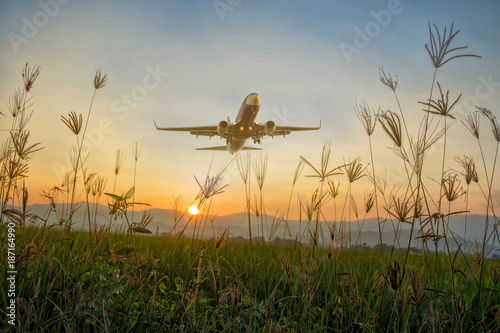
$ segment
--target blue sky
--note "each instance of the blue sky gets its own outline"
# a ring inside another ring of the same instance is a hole
[[[59,118],[72,110],[86,114],[92,94],[92,82],[96,67],[108,73],[107,87],[98,91],[89,125],[94,134],[87,166],[112,179],[116,149],[125,149],[127,159],[118,180],[118,189],[125,191],[132,185],[133,162],[131,148],[134,139],[144,143],[145,149],[138,165],[137,196],[160,207],[168,207],[171,196],[181,194],[187,202],[196,194],[197,186],[193,176],[203,178],[212,159],[213,152],[197,152],[195,148],[220,144],[215,139],[195,138],[183,133],[156,132],[152,120],[163,126],[213,125],[229,116],[233,120],[244,97],[251,92],[260,93],[262,105],[257,121],[273,119],[280,124],[313,126],[322,121],[323,127],[319,132],[295,133],[286,138],[264,139],[263,147],[269,158],[269,168],[265,185],[269,212],[286,208],[293,172],[301,154],[318,164],[323,142],[332,141],[332,164],[360,155],[365,164],[369,161],[367,138],[353,110],[355,100],[368,102],[373,108],[397,110],[392,92],[379,82],[378,69],[382,66],[399,78],[398,95],[414,135],[423,113],[418,102],[427,99],[434,70],[424,47],[428,40],[428,22],[461,30],[455,41],[457,46],[468,45],[466,52],[482,55],[482,59],[464,58],[449,63],[439,70],[437,80],[456,98],[462,92],[461,102],[456,107],[457,121],[452,123],[448,166],[458,168],[452,157],[463,153],[477,155],[476,144],[460,123],[460,115],[473,110],[469,106],[476,102],[498,114],[500,74],[498,32],[500,3],[488,1],[260,1],[241,0],[201,1],[72,1],[43,0],[26,2],[4,2],[0,5],[1,61],[0,100],[7,101],[15,86],[21,85],[20,72],[26,62],[40,65],[43,71],[35,85],[34,113],[30,127],[33,138],[45,147],[31,162],[30,181],[34,190],[58,184],[61,169],[67,164],[66,154],[74,139]],[[388,148],[392,144],[378,129],[373,139],[376,147],[376,166],[397,182],[401,174],[400,164]],[[230,166],[226,181],[230,184],[215,209],[224,213],[244,210],[242,184],[235,168]],[[297,188],[308,196],[318,185],[310,179],[301,178]],[[216,153],[212,170],[224,167],[233,158],[228,154]],[[490,161],[495,147],[485,128],[485,150]],[[349,45],[358,49],[347,57],[341,45]],[[429,158],[439,160],[441,152],[439,144]],[[362,194],[368,184],[365,179],[358,188]],[[8,116],[0,118],[2,126],[9,123]],[[478,88],[483,93],[477,100]]]

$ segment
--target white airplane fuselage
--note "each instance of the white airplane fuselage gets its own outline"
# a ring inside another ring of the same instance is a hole
[[[232,154],[233,154],[241,150],[245,145],[247,141],[252,135],[252,131],[255,124],[255,120],[260,109],[260,98],[258,94],[252,93],[247,96],[243,102],[234,123],[235,125],[234,137],[227,141],[227,151]]]

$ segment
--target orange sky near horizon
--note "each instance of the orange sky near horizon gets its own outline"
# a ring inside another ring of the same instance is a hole
[[[440,31],[454,23],[454,31],[461,30],[453,42],[455,46],[469,45],[465,53],[479,54],[482,58],[455,58],[438,70],[436,78],[452,101],[461,96],[451,113],[456,119],[448,118],[445,170],[463,171],[454,158],[469,155],[475,160],[480,184],[471,184],[468,195],[468,209],[471,213],[486,214],[487,179],[495,172],[492,193],[495,210],[500,208],[500,192],[496,162],[497,145],[486,117],[481,119],[481,152],[475,139],[462,123],[464,115],[483,105],[499,117],[500,94],[499,45],[493,43],[500,24],[497,18],[499,4],[489,3],[479,6],[465,1],[431,4],[408,1],[377,1],[360,4],[273,2],[242,2],[228,11],[220,11],[211,2],[190,4],[180,1],[153,1],[147,4],[112,1],[106,3],[75,1],[59,5],[52,15],[37,2],[0,4],[0,29],[5,37],[0,42],[3,59],[1,64],[0,99],[7,103],[15,88],[22,85],[21,72],[25,64],[40,65],[42,71],[33,88],[32,117],[28,126],[31,143],[40,142],[43,148],[29,162],[29,172],[25,183],[29,190],[29,203],[45,203],[39,194],[43,189],[61,185],[63,173],[70,168],[69,151],[78,141],[60,119],[71,111],[87,115],[92,98],[95,69],[101,68],[107,75],[107,84],[96,92],[84,145],[85,167],[107,178],[106,192],[113,192],[116,150],[123,150],[126,158],[117,178],[115,194],[124,193],[133,186],[135,163],[132,150],[134,142],[142,143],[144,149],[136,164],[136,201],[148,203],[155,208],[171,208],[174,196],[182,196],[186,210],[200,190],[195,177],[201,182],[224,168],[224,192],[213,197],[210,214],[225,215],[242,212],[246,209],[245,188],[233,156],[225,152],[196,151],[195,148],[225,144],[217,138],[194,137],[188,134],[155,131],[154,121],[160,126],[193,126],[214,125],[228,117],[233,121],[242,101],[249,92],[259,93],[262,105],[256,121],[274,120],[278,125],[323,126],[319,131],[293,133],[289,136],[263,139],[261,152],[251,154],[255,157],[267,155],[268,166],[263,188],[263,197],[266,213],[272,215],[286,214],[292,192],[289,219],[298,219],[300,214],[298,195],[306,203],[321,185],[306,164],[291,193],[295,169],[302,156],[318,168],[324,143],[331,142],[330,169],[358,157],[371,173],[372,166],[368,137],[354,111],[354,105],[366,102],[375,110],[399,112],[400,102],[411,137],[416,137],[424,114],[422,102],[427,100],[435,71],[424,45],[429,42],[429,22],[435,22]],[[394,145],[378,123],[371,138],[376,176],[388,180],[384,198],[379,197],[379,214],[384,217],[392,196],[401,197],[408,182],[404,165],[391,149]],[[346,208],[355,201],[360,219],[364,218],[364,197],[374,186],[366,176],[352,184],[352,200],[346,196],[349,185],[345,175],[334,175],[341,184],[339,197],[325,204],[323,211],[327,220],[355,218],[354,212]],[[423,180],[434,201],[438,202],[444,141],[440,139],[427,153]],[[397,102],[392,91],[379,82],[379,67],[398,77]],[[0,112],[0,141],[8,140],[11,116],[6,106]],[[465,195],[451,203],[451,211],[464,211],[466,206]],[[260,192],[251,169],[251,197],[253,202]],[[443,117],[431,115],[435,127],[443,129]],[[448,213],[448,203],[444,199],[442,213]],[[377,216],[374,207],[366,217]],[[460,175],[461,184],[466,190],[465,179]],[[439,91],[436,85],[432,96],[438,96]],[[431,212],[438,209],[431,203]]]

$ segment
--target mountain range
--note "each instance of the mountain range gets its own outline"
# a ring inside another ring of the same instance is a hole
[[[155,208],[144,211],[134,211],[134,221],[139,222],[146,211],[154,218],[146,228],[154,235],[176,234],[183,230],[184,237],[215,238],[217,234],[227,228],[231,234],[233,238],[249,238],[248,213],[242,213],[220,216],[192,215],[169,209],[162,209]],[[315,231],[315,221],[309,222],[309,230],[307,221],[289,220],[286,224],[282,219],[268,215],[257,216],[250,214],[251,227],[253,238],[262,237],[262,228],[264,232],[264,240],[268,242],[274,239],[300,239],[302,233],[302,240],[306,241],[310,235],[307,230]],[[463,244],[466,230],[468,243],[482,242],[484,234],[486,217],[482,215],[472,214],[467,216],[467,226],[465,227],[466,214],[456,214],[445,218],[458,243]],[[345,234],[350,235],[349,245],[359,244],[372,247],[379,243],[379,223],[377,217],[364,220],[345,222],[344,226]],[[396,232],[399,234],[399,245],[405,249],[408,245],[411,227],[410,223],[399,223],[395,220],[385,220],[381,219],[380,228],[382,232],[382,242],[386,244],[393,244]],[[57,224],[64,215],[64,209],[69,210],[67,206],[58,205],[55,210],[49,210],[49,205],[35,204],[27,207],[29,214],[41,217],[47,220],[48,225]],[[97,225],[108,224],[112,222],[113,230],[124,231],[128,228],[124,217],[112,219],[109,213],[109,208],[104,205],[96,205],[97,209],[93,212]],[[73,228],[77,230],[88,229],[85,203],[81,202],[80,207],[74,217]],[[334,222],[319,221],[319,245],[326,245],[330,239],[330,231],[328,226],[332,227]],[[418,247],[422,242],[414,238],[419,236],[419,225],[414,229],[412,246]],[[433,222],[435,230],[442,234],[443,230],[442,224]],[[492,230],[493,218],[489,217],[489,235]],[[443,240],[438,242],[440,249],[444,246]],[[133,212],[129,211],[127,215],[130,221]],[[340,223],[336,223],[338,234]],[[453,247],[458,248],[456,242]],[[492,243],[493,239],[488,242]]]

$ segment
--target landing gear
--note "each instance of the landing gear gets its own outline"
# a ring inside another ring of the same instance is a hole
[[[253,140],[254,144],[260,144],[261,143],[261,139],[259,138],[254,138]]]

